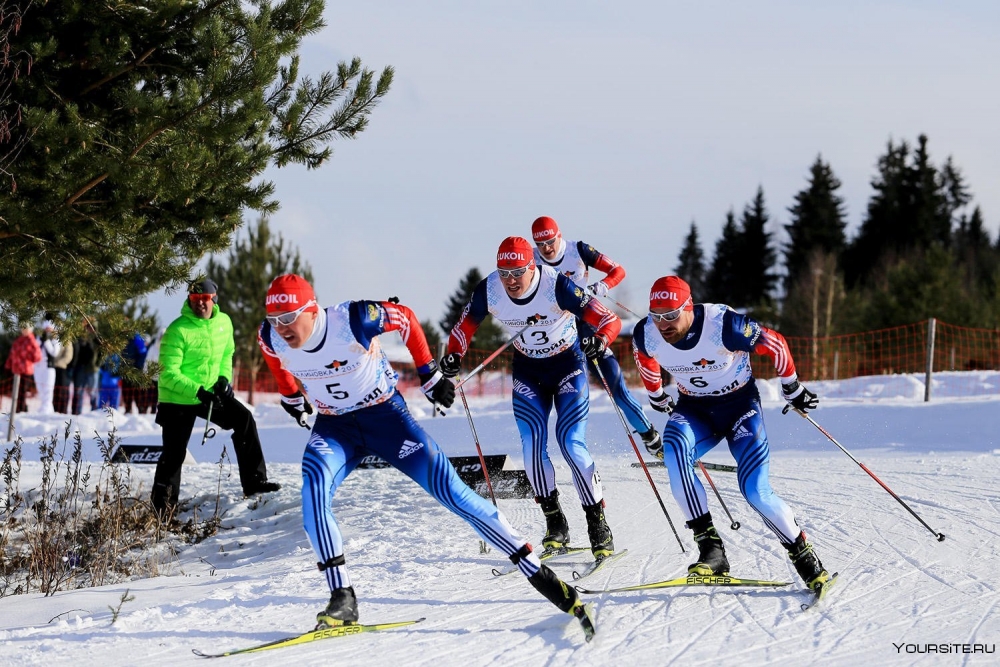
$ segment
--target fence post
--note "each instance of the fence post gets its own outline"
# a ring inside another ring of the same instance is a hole
[[[931,395],[931,386],[933,370],[933,361],[935,342],[936,321],[935,317],[928,320],[927,343],[927,352],[925,382],[925,392],[924,401],[929,402]]]
[[[833,376],[832,380],[838,380],[839,362],[839,350],[834,352]]]
[[[13,374],[12,391],[12,401],[10,410],[7,437],[7,441],[13,441],[14,426],[14,422],[17,405],[20,386],[20,375],[16,373]]]

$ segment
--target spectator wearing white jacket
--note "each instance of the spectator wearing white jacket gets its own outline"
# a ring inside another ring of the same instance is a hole
[[[56,337],[53,323],[47,319],[42,326],[42,334],[38,337],[43,356],[42,361],[34,365],[34,377],[39,403],[38,414],[54,414],[53,396],[56,372],[54,365],[55,359],[62,353],[62,346]]]

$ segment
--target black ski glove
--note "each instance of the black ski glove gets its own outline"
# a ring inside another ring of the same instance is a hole
[[[454,378],[459,374],[461,365],[462,357],[459,353],[450,353],[443,356],[439,363],[439,369],[445,378]]]
[[[201,385],[198,389],[196,397],[205,407],[213,406],[216,408],[221,408],[221,402],[219,398],[215,393],[208,391]]]
[[[816,394],[807,389],[796,380],[789,384],[782,384],[782,390],[785,400],[795,409],[805,414],[818,406],[818,398]]]
[[[657,395],[649,394],[649,401],[653,409],[659,412],[671,415],[676,405],[673,397],[661,389]]]
[[[234,394],[233,389],[228,379],[222,376],[220,376],[215,384],[213,388],[214,393],[220,400],[220,404],[225,400],[232,398]]]
[[[589,360],[599,359],[604,353],[607,347],[605,341],[599,336],[589,336],[581,339],[580,344],[581,349]]]
[[[428,372],[418,374],[421,384],[421,389],[430,402],[439,404],[445,408],[451,407],[454,403],[456,391],[453,383],[438,367],[437,363],[432,361],[428,366]]]
[[[313,413],[313,408],[301,391],[289,396],[281,396],[281,407],[291,416],[296,420],[299,425],[305,428],[309,428],[306,416]]]

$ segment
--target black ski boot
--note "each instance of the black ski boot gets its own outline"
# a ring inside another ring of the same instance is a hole
[[[576,606],[581,603],[578,595],[575,589],[564,582],[546,565],[542,564],[538,572],[528,578],[529,583],[540,593],[562,611],[573,614]]]
[[[801,531],[795,542],[789,545],[784,545],[795,568],[810,590],[817,592],[830,580],[830,574],[823,568],[822,564],[814,552],[813,547],[806,539],[805,533]]]
[[[332,590],[330,600],[325,610],[317,614],[317,629],[352,624],[358,621],[359,616],[356,598],[353,587],[345,587]]]
[[[694,539],[699,549],[698,561],[690,565],[688,570],[689,575],[706,576],[724,575],[729,573],[729,563],[725,553],[724,545],[713,524],[711,514],[707,513],[685,523],[694,533]]]
[[[543,548],[546,550],[562,548],[568,546],[570,537],[568,522],[560,506],[558,498],[559,493],[556,489],[549,497],[536,496],[535,501],[540,504],[546,520],[546,533],[542,540]]]
[[[588,534],[592,547],[592,552],[596,558],[603,558],[612,554],[615,550],[612,532],[605,519],[604,508],[605,504],[603,500],[601,502],[591,505],[582,505],[585,513],[588,526]]]
[[[639,434],[648,452],[660,460],[663,461],[663,450],[662,437],[655,427],[651,427],[648,431]]]

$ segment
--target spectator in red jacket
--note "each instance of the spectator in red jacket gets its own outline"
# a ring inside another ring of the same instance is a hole
[[[22,329],[20,336],[13,341],[10,353],[5,364],[5,369],[16,375],[21,376],[20,383],[20,389],[18,394],[16,412],[27,412],[26,401],[27,386],[28,378],[33,377],[34,365],[42,360],[42,352],[38,342],[33,333],[31,327]]]

